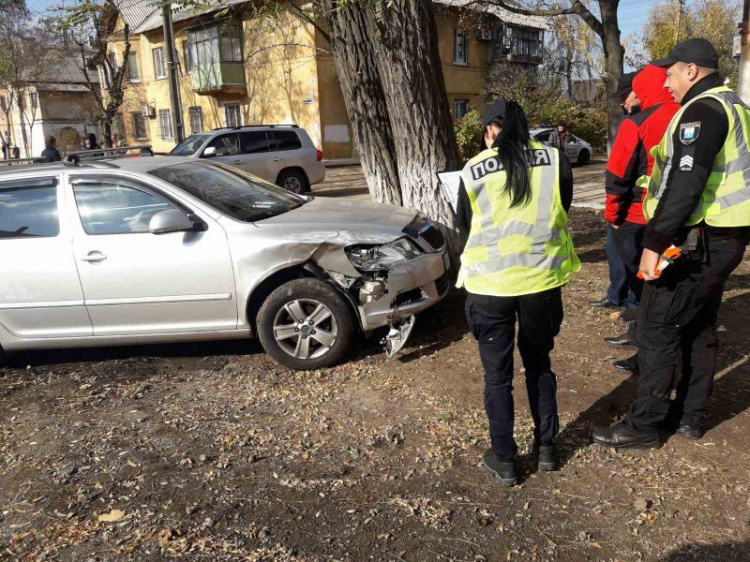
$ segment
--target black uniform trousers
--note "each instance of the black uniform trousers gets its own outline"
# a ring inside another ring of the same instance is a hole
[[[639,353],[640,378],[636,401],[631,407],[626,419],[637,431],[646,432],[655,430],[668,416],[683,424],[698,425],[704,418],[714,379],[718,344],[716,333],[717,317],[726,280],[742,260],[746,243],[743,236],[712,236],[706,232],[704,239],[704,255],[703,259],[680,258],[666,269],[659,280],[645,284],[639,311],[636,337]],[[672,403],[669,399],[675,382],[678,349],[682,352],[682,376],[678,385],[676,400]]]
[[[512,387],[514,368],[514,346],[516,317],[519,323],[518,346],[524,366],[529,403],[535,427],[534,437],[539,445],[551,445],[559,430],[559,422],[556,398],[556,375],[552,372],[549,354],[554,346],[554,338],[558,334],[563,317],[561,289],[557,288],[538,293],[514,297],[498,297],[469,294],[466,303],[466,316],[472,333],[478,341],[480,356],[485,372],[484,402],[489,424],[492,447],[497,457],[503,460],[513,459],[518,451],[513,435],[514,425],[514,405]]]

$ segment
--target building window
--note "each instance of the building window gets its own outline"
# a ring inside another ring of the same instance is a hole
[[[138,62],[137,53],[129,53],[128,56],[127,66],[129,79],[130,82],[140,82],[140,76]]]
[[[542,56],[543,34],[543,30],[507,26],[505,29],[505,44],[510,46],[510,54],[516,57],[524,57],[539,58]]]
[[[226,127],[238,127],[242,126],[242,120],[241,113],[240,104],[224,104],[225,118],[225,123]]]
[[[159,110],[159,130],[160,138],[165,139],[172,139],[173,137],[172,125],[171,116],[171,111],[168,109]]]
[[[164,58],[164,52],[162,47],[153,49],[154,68],[154,72],[156,79],[162,79],[166,77]]]
[[[456,99],[454,102],[454,118],[459,119],[465,116],[469,112],[470,108],[470,101],[467,99]]]
[[[133,112],[132,115],[133,133],[136,140],[148,140],[148,129],[146,119],[141,112]]]
[[[240,25],[233,21],[198,29],[188,30],[187,39],[184,45],[186,66],[189,73],[199,66],[219,62],[242,62],[242,35]]]
[[[464,65],[468,64],[468,36],[466,32],[459,31],[455,31],[454,36],[454,64],[462,64]]]
[[[126,133],[124,120],[122,114],[118,113],[115,117],[112,124],[113,142],[115,147],[120,146],[127,146],[127,137]]]
[[[0,108],[3,112],[7,112],[8,110],[7,99],[5,95],[0,95]]]
[[[29,98],[30,96],[30,106],[33,112],[37,112],[36,111],[38,107],[38,94],[36,93],[30,93]]]
[[[202,111],[201,107],[189,107],[189,120],[190,130],[191,134],[201,133],[203,129]]]

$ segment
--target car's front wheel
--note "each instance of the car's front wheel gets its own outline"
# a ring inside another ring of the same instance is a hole
[[[4,350],[0,346],[0,368],[4,367],[9,365],[9,360],[7,355]]]
[[[296,370],[310,370],[329,367],[339,362],[350,347],[355,331],[354,319],[344,299],[333,287],[317,279],[299,279],[288,282],[276,289],[264,302],[257,316],[257,328],[260,341],[265,351],[279,363]]]
[[[584,166],[588,164],[591,156],[589,151],[586,149],[584,149],[580,151],[580,152],[577,159],[577,164],[580,166]]]

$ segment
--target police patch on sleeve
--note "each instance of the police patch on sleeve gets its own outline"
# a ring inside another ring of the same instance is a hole
[[[699,137],[701,126],[701,122],[693,122],[689,123],[684,123],[680,125],[680,136],[679,136],[681,143],[685,145],[689,145],[693,143]]]
[[[683,150],[682,155],[679,162],[679,170],[683,172],[689,172],[693,170],[695,149],[694,147],[690,147]]]

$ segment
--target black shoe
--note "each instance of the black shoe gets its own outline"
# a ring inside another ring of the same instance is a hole
[[[657,431],[653,431],[646,433],[638,433],[634,429],[623,422],[619,422],[613,426],[605,428],[597,428],[592,432],[592,436],[595,442],[606,447],[613,447],[617,449],[629,448],[646,449],[659,448],[661,445]]]
[[[532,450],[531,457],[538,459],[538,469],[541,471],[556,471],[556,458],[554,445],[538,445],[535,440],[532,445]]]
[[[639,374],[639,368],[638,353],[628,358],[614,362],[613,364],[615,368],[619,371],[626,372],[634,374]]]
[[[625,324],[629,323],[633,321],[637,318],[638,312],[638,308],[627,308],[620,316],[618,319],[619,322]]]
[[[606,296],[599,300],[590,301],[589,304],[590,306],[598,308],[622,308],[622,306],[612,301]]]
[[[626,336],[620,336],[618,337],[610,337],[604,338],[605,343],[611,346],[624,349],[637,349],[636,344]]]
[[[485,451],[483,458],[483,466],[499,479],[504,486],[509,487],[516,485],[518,480],[515,463],[515,461],[500,461],[492,449],[489,449]]]
[[[696,441],[701,439],[704,433],[704,428],[700,425],[694,425],[680,424],[679,428],[677,429],[676,434],[686,439]]]

